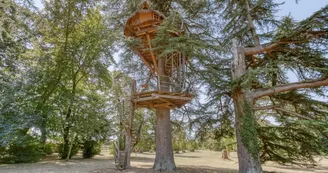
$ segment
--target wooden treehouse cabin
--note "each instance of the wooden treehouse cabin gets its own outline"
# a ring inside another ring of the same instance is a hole
[[[132,49],[141,59],[155,78],[151,85],[149,82],[145,83],[139,83],[137,80],[137,87],[143,87],[144,89],[140,92],[134,92],[133,101],[137,107],[146,108],[166,108],[173,109],[181,107],[192,100],[193,95],[189,93],[185,85],[186,81],[185,80],[187,57],[180,52],[176,51],[164,57],[158,57],[154,51],[151,41],[156,37],[157,28],[163,21],[165,17],[163,14],[158,11],[151,9],[146,1],[142,3],[142,4],[139,10],[135,11],[128,19],[124,31],[124,35],[128,37],[132,37],[140,39],[142,45]],[[183,30],[179,32],[168,31],[171,37],[178,37],[183,34]]]

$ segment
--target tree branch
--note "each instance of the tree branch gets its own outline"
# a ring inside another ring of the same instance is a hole
[[[283,108],[272,105],[270,106],[258,107],[252,108],[255,110],[266,110],[271,109],[280,111],[285,112],[289,114],[293,115],[300,118],[310,120],[315,120],[311,118],[305,116],[292,111],[287,110]]]
[[[321,35],[325,35],[328,34],[328,30],[324,29],[326,30],[320,31],[309,31],[306,33],[310,34],[308,37],[303,40],[281,40],[277,42],[268,44],[266,44],[258,46],[245,48],[243,49],[245,56],[252,55],[260,54],[265,52],[269,52],[274,49],[280,45],[285,44],[302,43],[308,42],[311,39],[315,37],[317,37]]]
[[[279,93],[287,91],[289,91],[304,88],[310,88],[324,86],[328,86],[328,77],[324,77],[326,78],[323,78],[315,80],[305,80],[307,81],[298,82],[282,85],[278,85],[272,88],[263,89],[258,89],[251,91],[251,94],[250,94],[253,99],[259,98],[265,96],[270,96]]]

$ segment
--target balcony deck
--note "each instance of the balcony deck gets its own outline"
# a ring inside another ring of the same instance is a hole
[[[155,90],[157,91],[143,92],[134,94],[133,100],[136,105],[137,108],[163,108],[174,109],[179,108],[188,103],[193,99],[193,95],[184,93],[172,92],[163,91]]]

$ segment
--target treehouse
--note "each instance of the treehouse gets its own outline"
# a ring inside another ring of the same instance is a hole
[[[156,81],[149,80],[145,83],[137,83],[137,87],[141,87],[141,92],[135,92],[133,100],[137,107],[150,108],[166,108],[173,109],[181,107],[192,100],[193,95],[189,93],[185,85],[187,57],[180,52],[176,51],[169,54],[164,57],[159,57],[156,55],[161,53],[155,53],[152,44],[152,40],[155,38],[158,27],[163,21],[165,17],[161,12],[151,9],[147,2],[143,2],[139,10],[135,11],[128,19],[124,31],[124,36],[138,38],[142,44],[137,47],[131,49],[138,55],[143,62],[148,68],[154,77]],[[168,34],[173,37],[179,37],[184,33],[182,29],[180,32],[168,31]]]

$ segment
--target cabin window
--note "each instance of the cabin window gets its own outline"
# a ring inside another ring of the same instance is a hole
[[[156,20],[160,20],[160,18],[158,14],[154,13],[154,17],[152,17]]]

